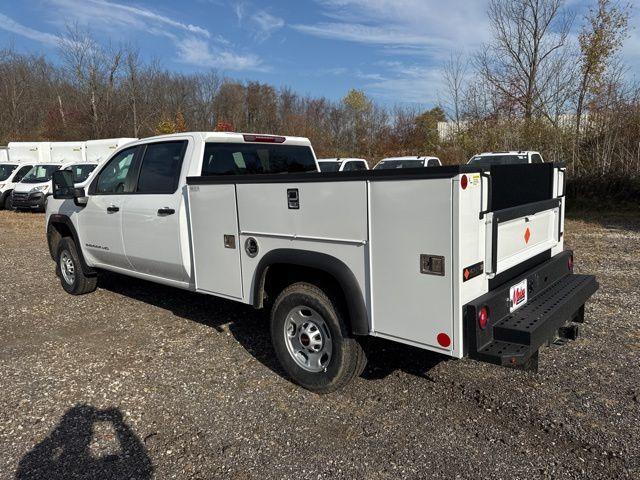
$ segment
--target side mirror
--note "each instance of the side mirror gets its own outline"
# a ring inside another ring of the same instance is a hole
[[[69,170],[57,170],[52,174],[53,194],[53,198],[58,199],[73,199],[75,204],[78,206],[84,206],[87,202],[87,198],[83,188],[76,188],[74,184],[74,179],[73,172]]]
[[[76,194],[74,184],[73,172],[69,170],[57,170],[52,174],[53,194],[54,199],[72,199],[76,198]]]

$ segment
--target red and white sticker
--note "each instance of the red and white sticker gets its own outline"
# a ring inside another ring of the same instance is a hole
[[[527,279],[525,279],[520,282],[510,287],[510,312],[512,312],[526,304],[528,298],[527,295]]]

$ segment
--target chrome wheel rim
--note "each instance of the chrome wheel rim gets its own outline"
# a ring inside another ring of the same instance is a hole
[[[70,255],[67,251],[63,251],[60,257],[60,268],[63,278],[68,285],[73,285],[75,281],[75,266],[73,260]]]
[[[310,307],[301,305],[289,310],[284,323],[284,337],[288,352],[298,366],[307,371],[316,373],[326,371],[331,360],[332,350],[332,340],[328,326],[320,314]]]

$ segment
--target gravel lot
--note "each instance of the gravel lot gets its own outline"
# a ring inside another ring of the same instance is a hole
[[[67,296],[59,285],[45,244],[43,215],[0,211],[1,284],[0,289],[0,478],[234,478],[507,478],[640,478],[640,324],[637,316],[640,291],[640,216],[611,216],[567,221],[568,244],[576,250],[577,270],[596,273],[602,287],[587,307],[587,321],[578,340],[567,345],[542,349],[539,375],[490,366],[465,359],[458,361],[392,343],[373,341],[367,347],[370,361],[365,373],[344,391],[322,397],[298,388],[283,377],[271,349],[264,314],[238,304],[113,275],[102,276],[96,293],[80,297]]]

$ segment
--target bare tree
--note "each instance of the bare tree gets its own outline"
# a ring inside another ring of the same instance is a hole
[[[557,76],[558,62],[554,62],[555,55],[566,45],[572,18],[563,8],[563,0],[490,0],[488,13],[494,40],[483,48],[476,59],[479,72],[501,95],[507,103],[506,107],[517,106],[527,121],[546,107],[541,101],[542,92],[551,87],[553,78]]]
[[[466,80],[466,76],[468,68],[468,62],[461,50],[456,52],[451,53],[449,59],[445,62],[443,70],[443,77],[446,87],[448,100],[445,102],[449,112],[449,116],[456,124],[456,132],[460,133],[460,123],[462,112],[462,104],[464,97],[464,89]]]

